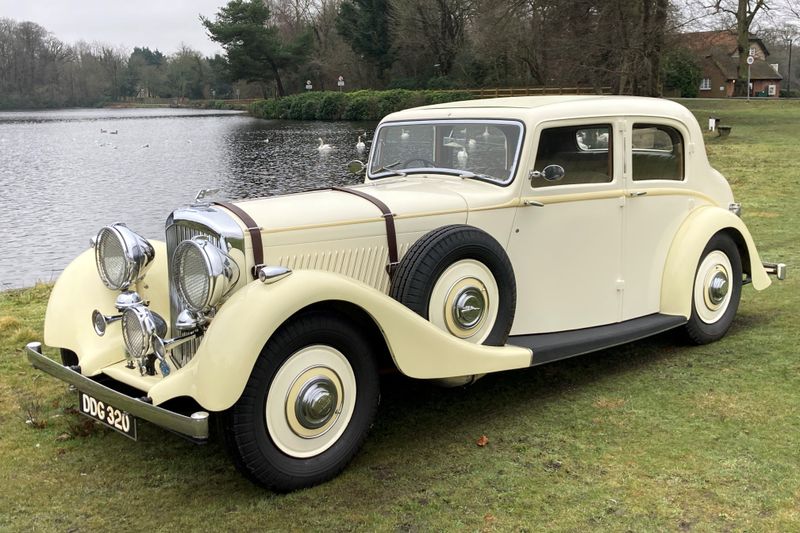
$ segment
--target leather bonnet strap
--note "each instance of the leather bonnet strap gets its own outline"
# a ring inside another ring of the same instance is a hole
[[[213,205],[218,205],[234,213],[245,225],[247,230],[250,234],[252,242],[254,259],[254,266],[250,272],[254,279],[258,279],[258,269],[263,266],[264,259],[261,229],[249,214],[238,206],[228,202],[213,202]]]
[[[386,268],[390,278],[393,274],[398,264],[399,259],[398,255],[397,238],[394,220],[394,215],[386,204],[379,199],[360,190],[356,189],[341,187],[332,187],[331,189],[337,191],[352,194],[358,196],[367,200],[379,208],[385,221],[388,250],[389,259],[389,263]]]

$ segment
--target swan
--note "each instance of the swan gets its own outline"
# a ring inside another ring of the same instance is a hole
[[[358,152],[362,152],[365,150],[366,146],[364,142],[362,142],[362,136],[358,135],[358,141],[356,144],[356,149]]]
[[[466,150],[462,147],[457,154],[458,163],[459,162],[462,166],[466,164],[468,157]]]
[[[488,131],[488,126],[485,126],[484,132],[481,135],[485,138],[486,138],[490,135]]]
[[[107,130],[102,128],[100,129],[100,133],[107,133]]]
[[[406,140],[410,139],[410,135],[408,131],[404,129],[401,129],[401,139]]]
[[[112,130],[107,133],[114,135],[118,134],[118,130]]]
[[[477,143],[476,143],[475,139],[470,138],[468,142],[468,144],[471,148],[472,147],[476,146]]]
[[[320,144],[317,148],[317,150],[321,153],[330,151],[333,147],[331,145],[324,143],[323,139],[322,138],[318,138]]]

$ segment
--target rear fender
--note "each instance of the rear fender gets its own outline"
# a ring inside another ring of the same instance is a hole
[[[257,358],[274,332],[292,316],[312,304],[331,301],[346,301],[363,309],[378,325],[395,364],[402,373],[413,378],[432,379],[485,373],[530,366],[531,350],[512,346],[496,347],[477,345],[458,339],[439,329],[387,295],[348,277],[322,271],[300,270],[274,284],[264,284],[259,281],[252,282],[235,293],[221,308],[206,332],[196,354],[186,366],[151,388],[149,394],[156,405],[174,397],[190,396],[208,411],[220,411],[231,407],[241,395]]]
[[[661,312],[665,314],[683,316],[688,319],[691,314],[692,291],[696,270],[704,248],[715,234],[721,231],[730,231],[740,248],[744,247],[742,258],[744,269],[751,277],[753,287],[757,290],[763,290],[772,283],[764,269],[752,237],[741,219],[729,211],[715,206],[704,206],[698,208],[691,213],[680,227],[672,243],[667,257],[661,289]]]

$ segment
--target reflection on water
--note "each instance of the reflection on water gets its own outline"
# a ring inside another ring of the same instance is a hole
[[[88,240],[102,225],[123,221],[148,238],[163,239],[164,222],[170,211],[191,201],[200,188],[221,188],[220,196],[232,199],[258,197],[359,181],[345,170],[346,162],[360,156],[355,147],[359,134],[371,139],[375,123],[347,123],[264,121],[233,112],[162,109],[100,110],[0,112],[0,228],[4,253],[0,255],[0,289],[30,285],[38,280],[51,281],[73,258],[87,248]],[[321,155],[316,149],[320,136],[335,149]]]

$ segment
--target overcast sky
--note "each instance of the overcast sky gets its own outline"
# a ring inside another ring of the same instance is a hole
[[[199,19],[200,14],[212,19],[220,6],[225,5],[228,0],[0,0],[0,18],[9,18],[19,21],[32,21],[44,27],[62,41],[71,44],[80,40],[101,42],[113,45],[121,45],[131,50],[136,46],[157,49],[166,54],[172,54],[183,43],[207,56],[221,52],[221,48],[207,37]]]

